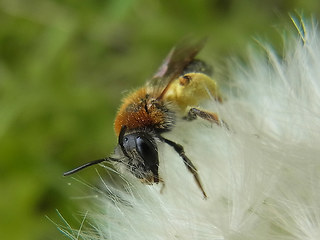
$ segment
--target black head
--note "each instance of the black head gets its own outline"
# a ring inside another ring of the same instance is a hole
[[[159,182],[158,173],[158,164],[159,166],[158,151],[155,137],[153,134],[143,130],[126,134],[126,127],[124,126],[121,130],[119,137],[119,145],[123,156],[120,161],[124,164],[131,173],[138,178],[153,182]]]
[[[106,161],[110,161],[117,162],[124,164],[129,171],[135,176],[140,179],[152,182],[159,182],[158,171],[158,165],[159,165],[157,144],[154,136],[146,131],[139,131],[131,133],[126,134],[126,126],[123,126],[119,135],[118,145],[115,151],[115,157],[111,157],[92,161],[64,173],[64,176],[70,175],[90,166]]]

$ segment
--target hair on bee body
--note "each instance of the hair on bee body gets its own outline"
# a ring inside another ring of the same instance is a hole
[[[171,131],[175,126],[177,119],[182,119],[190,121],[200,118],[221,126],[223,121],[219,119],[218,114],[203,110],[197,107],[203,101],[212,99],[212,95],[217,102],[221,103],[222,99],[216,82],[211,78],[212,68],[203,61],[195,58],[198,53],[204,46],[206,40],[202,39],[197,41],[184,41],[172,49],[152,78],[142,87],[124,98],[121,106],[116,116],[114,124],[115,133],[118,137],[118,145],[116,146],[114,156],[89,162],[65,173],[64,176],[72,174],[90,166],[104,162],[115,162],[123,164],[130,173],[145,183],[158,183],[163,181],[159,175],[159,159],[157,142],[159,141],[168,145],[173,148],[183,161],[187,169],[193,176],[198,187],[202,193],[204,198],[208,198],[201,181],[197,169],[191,160],[188,158],[182,145],[162,136],[163,133]]]

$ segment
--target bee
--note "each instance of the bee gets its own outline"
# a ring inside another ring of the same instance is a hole
[[[72,174],[90,166],[104,162],[111,162],[124,164],[127,170],[143,182],[148,184],[163,182],[158,173],[159,163],[157,142],[162,142],[167,144],[173,148],[182,159],[186,167],[193,176],[196,183],[205,199],[207,196],[200,180],[197,169],[192,162],[187,156],[182,145],[164,137],[163,134],[172,130],[175,126],[178,118],[191,121],[199,117],[213,123],[220,125],[224,122],[219,119],[217,114],[200,109],[197,107],[201,101],[211,99],[222,102],[222,98],[219,92],[217,84],[210,76],[213,70],[204,62],[195,58],[198,53],[204,46],[206,40],[202,39],[195,41],[183,41],[171,50],[154,76],[141,88],[133,92],[124,98],[121,106],[115,118],[114,127],[115,132],[118,137],[118,143],[112,156],[92,161],[64,173],[65,176]]]

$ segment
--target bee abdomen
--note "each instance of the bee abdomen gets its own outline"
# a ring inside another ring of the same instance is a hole
[[[213,74],[213,67],[210,65],[201,60],[195,59],[193,61],[186,66],[183,70],[182,76],[188,73],[201,73],[205,74],[209,76],[212,76]]]

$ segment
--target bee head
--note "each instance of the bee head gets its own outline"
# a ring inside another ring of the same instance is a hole
[[[156,145],[155,136],[150,132],[142,130],[126,134],[126,126],[123,126],[120,132],[118,141],[118,145],[115,150],[115,157],[110,157],[96,160],[89,162],[71,170],[64,173],[64,176],[70,175],[90,166],[104,162],[118,162],[124,165],[132,174],[138,178],[150,183],[155,182],[159,182],[158,171],[158,164],[159,166],[157,143]]]
[[[157,144],[153,135],[147,131],[143,131],[143,130],[126,134],[126,126],[123,126],[120,132],[118,145],[119,143],[120,150],[123,156],[119,162],[122,162],[133,175],[140,179],[143,179],[152,182],[158,182],[158,165],[159,165]],[[118,150],[116,148],[116,152],[119,152],[119,147]]]

